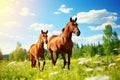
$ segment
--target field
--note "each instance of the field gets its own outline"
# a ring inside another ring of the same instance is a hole
[[[120,80],[120,66],[119,57],[117,60],[117,56],[101,56],[97,55],[93,57],[80,58],[78,59],[71,59],[71,63],[70,70],[67,70],[67,66],[66,65],[66,69],[62,69],[63,61],[59,59],[57,62],[56,66],[54,66],[52,65],[50,60],[46,60],[46,63],[44,71],[38,71],[37,67],[35,68],[31,68],[30,65],[30,61],[28,60],[22,61],[24,62],[2,60],[0,62],[0,80]],[[42,61],[41,63],[41,68],[42,66]]]

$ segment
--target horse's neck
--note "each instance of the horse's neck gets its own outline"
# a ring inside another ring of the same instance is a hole
[[[69,29],[65,29],[61,34],[61,40],[63,44],[70,42],[72,42],[71,37],[72,39],[72,32],[69,31]]]
[[[38,48],[43,48],[44,47],[44,43],[43,40],[40,39],[37,43],[37,45],[40,47]]]
[[[64,29],[62,36],[63,34],[64,38],[68,39],[66,40],[71,40],[72,36],[72,32],[70,32],[68,27],[66,27],[65,30]]]

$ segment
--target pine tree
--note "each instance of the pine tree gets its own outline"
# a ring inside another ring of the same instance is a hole
[[[113,50],[112,37],[112,29],[111,25],[106,25],[105,27],[103,39],[103,46],[105,55],[107,55],[111,54],[111,53]]]

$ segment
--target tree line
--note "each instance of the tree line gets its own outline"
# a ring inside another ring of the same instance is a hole
[[[72,56],[73,58],[77,58],[89,56],[91,57],[96,55],[105,56],[111,55],[115,54],[113,55],[118,55],[120,52],[120,41],[116,32],[114,31],[113,30],[111,25],[106,25],[104,31],[103,29],[104,34],[102,40],[103,38],[103,42],[102,45],[99,41],[98,44],[92,43],[94,44],[90,44],[84,45],[82,43],[80,48],[79,45],[76,43],[75,42],[72,50]],[[23,61],[27,59],[29,59],[28,52],[30,52],[23,48],[22,47],[21,43],[17,42],[16,49],[9,54],[8,59],[8,60],[12,60]],[[46,59],[50,59],[49,55],[47,50],[45,50],[45,57]],[[2,52],[0,48],[0,61],[3,57],[2,56]],[[60,55],[59,58],[62,58]]]

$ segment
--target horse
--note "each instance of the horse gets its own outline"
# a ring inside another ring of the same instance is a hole
[[[59,35],[53,35],[49,38],[47,46],[50,57],[52,59],[52,63],[55,67],[57,61],[58,55],[61,54],[64,62],[63,64],[64,64],[62,68],[64,69],[66,65],[66,59],[65,55],[68,54],[68,70],[70,70],[70,60],[72,53],[73,42],[72,41],[72,33],[77,34],[75,35],[79,36],[81,32],[80,31],[78,27],[78,26],[77,22],[76,24],[77,18],[74,19],[70,18],[70,20],[62,30],[62,33]],[[55,54],[53,57],[53,52]]]
[[[45,53],[44,47],[44,43],[46,43],[47,45],[48,40],[47,39],[48,35],[47,37],[48,30],[45,32],[44,33],[42,29],[41,32],[38,42],[36,44],[32,44],[30,47],[29,55],[31,63],[31,66],[32,68],[36,66],[36,61],[38,65],[38,69],[40,72],[40,65],[39,58],[40,56],[43,61],[43,65],[42,70],[44,69],[44,66],[46,62],[45,63],[44,51]]]

